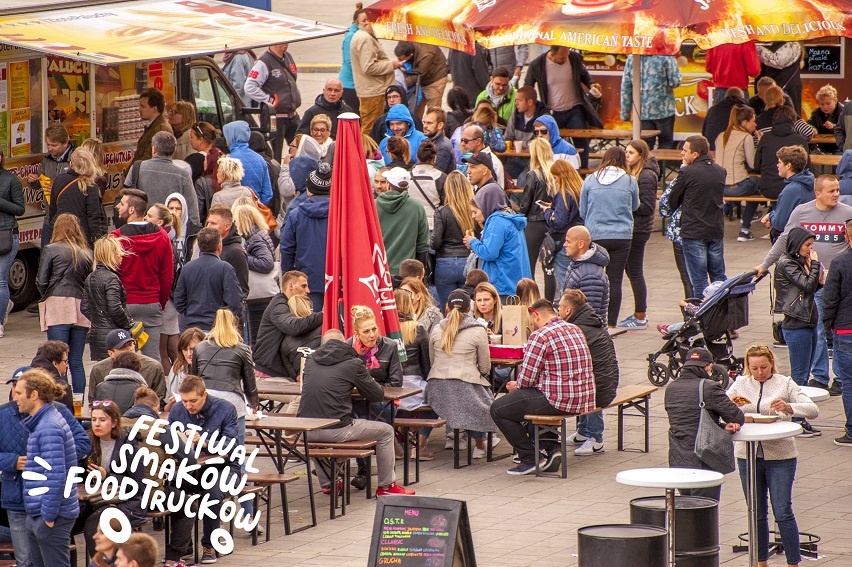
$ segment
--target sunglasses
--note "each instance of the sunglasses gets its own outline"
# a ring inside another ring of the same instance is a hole
[[[547,129],[534,129],[534,133],[539,136],[546,135],[550,134],[549,133]]]
[[[111,400],[96,400],[92,402],[92,406],[93,408],[102,407],[110,407],[114,402]]]
[[[475,141],[480,138],[469,139],[461,138],[460,141],[461,143],[466,144],[471,143]]]

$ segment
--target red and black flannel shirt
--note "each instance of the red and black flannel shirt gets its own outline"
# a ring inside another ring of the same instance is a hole
[[[525,349],[524,358],[517,372],[517,388],[535,388],[542,392],[552,406],[562,412],[576,414],[592,411],[595,407],[595,385],[591,355],[584,336],[579,327],[555,317],[531,334]]]

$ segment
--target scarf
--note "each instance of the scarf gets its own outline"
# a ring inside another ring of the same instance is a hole
[[[378,350],[378,341],[372,348],[368,348],[360,342],[357,336],[353,339],[353,346],[355,349],[364,359],[368,370],[377,369],[381,367],[376,357]]]

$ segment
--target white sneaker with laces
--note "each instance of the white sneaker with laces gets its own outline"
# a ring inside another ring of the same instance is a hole
[[[3,338],[5,335],[5,329],[3,324],[0,324],[0,338]]]
[[[578,445],[582,445],[589,439],[579,434],[579,431],[574,433],[567,437],[567,443],[572,443]]]
[[[459,441],[459,450],[464,452],[467,448],[467,440],[466,436],[462,435],[461,439]],[[448,437],[445,444],[445,449],[452,450],[454,445],[454,438]]]
[[[578,456],[587,456],[602,453],[605,451],[604,444],[603,442],[599,443],[594,440],[594,438],[588,438],[581,446],[574,450],[574,454]]]
[[[487,455],[487,449],[483,448],[481,449],[477,447],[474,447],[472,451],[472,458],[475,459],[481,459],[486,457]]]

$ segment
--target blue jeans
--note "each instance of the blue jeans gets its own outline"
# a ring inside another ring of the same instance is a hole
[[[21,567],[32,567],[32,556],[30,548],[30,543],[29,534],[26,523],[27,521],[27,514],[23,511],[17,511],[7,510],[10,533],[14,550],[16,564]]]
[[[811,373],[816,381],[826,386],[830,383],[829,370],[829,362],[828,351],[824,327],[820,322],[817,327],[818,338],[810,369]],[[823,311],[823,289],[821,288],[815,293],[814,298],[818,315]],[[842,385],[842,378],[835,376],[835,380]]]
[[[28,533],[31,557],[33,567],[70,567],[70,538],[71,530],[75,522],[75,518],[56,518],[53,528],[48,527],[41,516],[33,517],[27,516],[26,521],[26,528]]]
[[[791,368],[791,376],[796,383],[800,386],[805,386],[808,380],[812,363],[818,340],[817,329],[820,325],[811,328],[791,329],[782,329],[783,335],[788,347],[789,356]]]
[[[693,297],[702,299],[704,290],[709,283],[707,278],[709,273],[711,281],[723,281],[727,279],[725,275],[724,244],[723,239],[701,240],[682,238],[682,245],[687,271],[693,288]]]
[[[83,393],[86,385],[86,378],[83,363],[83,353],[87,342],[88,328],[69,324],[67,325],[57,325],[48,327],[47,334],[47,340],[58,340],[63,342],[69,346],[68,356],[72,387],[74,393]]]
[[[833,348],[834,354],[833,358],[834,368],[837,375],[836,380],[839,379],[845,384],[847,378],[852,378],[852,335],[839,335],[835,333],[834,336]],[[846,435],[852,436],[852,387],[842,387],[842,398],[846,419],[845,427]]]
[[[659,149],[669,149],[674,148],[674,132],[675,114],[669,117],[658,119],[642,119],[640,122],[642,130],[660,130],[659,136],[644,139],[651,149],[654,149],[655,144],[659,139]]]
[[[723,101],[726,95],[727,88],[715,88],[714,93],[712,104],[714,105],[719,103]],[[744,98],[748,99],[748,94],[746,93]]]
[[[245,446],[246,426],[246,418],[245,416],[237,418],[237,446]],[[254,514],[254,500],[241,502],[241,507],[246,514]],[[246,474],[245,462],[241,467],[241,473]]]
[[[578,433],[582,436],[588,438],[594,438],[596,442],[601,443],[603,442],[604,421],[602,411],[598,411],[578,417]]]
[[[586,118],[582,105],[579,104],[569,110],[552,112],[553,117],[560,129],[584,129],[589,127]],[[582,148],[584,150],[580,154],[581,168],[588,168],[590,142],[589,138],[572,138],[573,145],[578,149]]]
[[[768,556],[769,531],[767,494],[770,498],[774,517],[777,523],[788,564],[799,564],[801,560],[798,526],[792,508],[792,489],[798,459],[774,460],[765,460],[759,457],[756,461],[756,500],[758,523],[757,545],[759,561],[767,561]],[[747,471],[745,459],[738,459],[738,467],[743,489],[747,494]]]
[[[8,285],[8,280],[10,269],[18,252],[19,244],[19,238],[17,234],[13,234],[12,239],[12,248],[8,254],[0,255],[0,324],[5,324],[6,309],[10,298],[10,293]]]
[[[552,298],[547,298],[557,304],[561,298],[567,273],[571,260],[567,255],[564,248],[560,248],[555,257],[554,262],[554,276],[556,280],[556,297]]]
[[[757,177],[748,177],[735,185],[726,185],[724,191],[725,197],[734,197],[759,195]],[[748,201],[744,207],[742,215],[742,230],[749,230],[755,213],[760,203],[756,202]]]
[[[434,282],[438,297],[439,309],[443,312],[447,302],[449,294],[456,289],[463,287],[465,282],[464,268],[467,257],[440,257],[436,259],[434,271]]]

